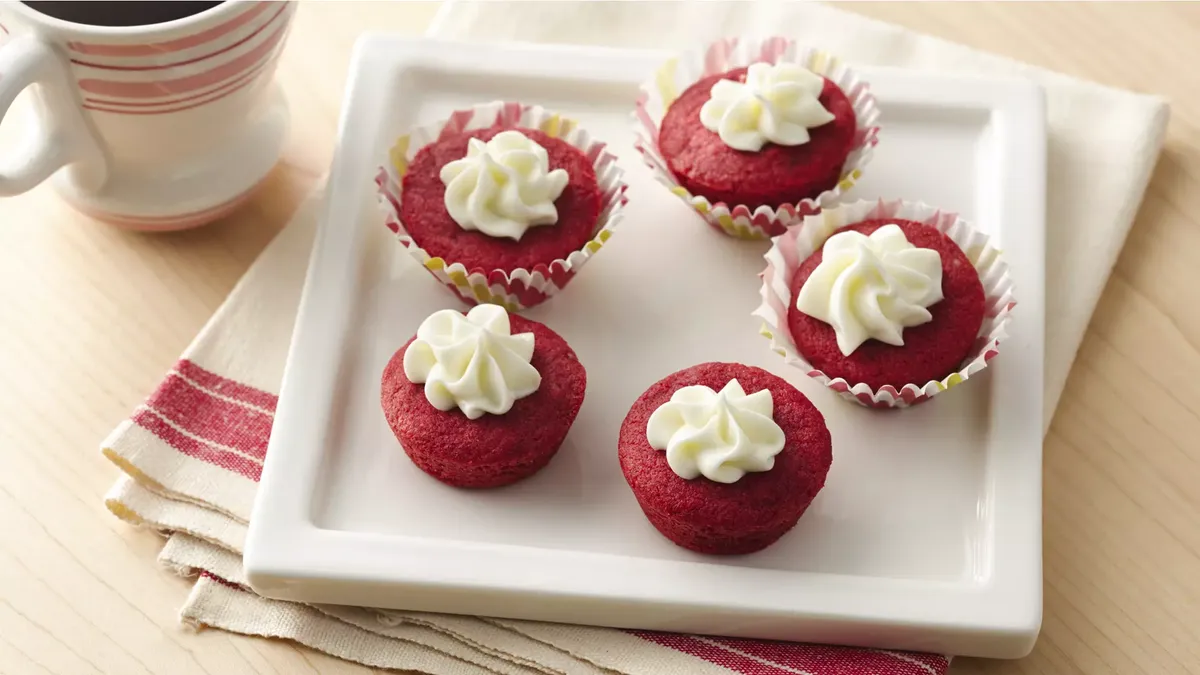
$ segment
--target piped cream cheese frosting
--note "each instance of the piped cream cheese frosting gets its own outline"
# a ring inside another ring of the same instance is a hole
[[[699,114],[704,127],[717,134],[726,145],[738,150],[758,152],[768,142],[786,146],[802,145],[810,140],[809,130],[834,120],[834,116],[818,101],[824,85],[824,78],[799,65],[791,63],[756,63],[748,67],[744,82],[724,79],[717,81],[711,89],[710,98],[702,107]]]
[[[665,451],[668,464],[674,473],[689,481],[701,476],[716,482],[728,484],[736,482],[748,472],[763,472],[774,468],[774,458],[785,446],[784,430],[773,420],[773,398],[768,388],[747,395],[739,382],[733,378],[718,392],[706,386],[696,385],[681,388],[651,414],[647,424],[647,439],[653,449]]]
[[[491,237],[505,237],[519,241],[529,228],[555,224],[559,217],[554,203],[568,184],[569,176],[565,169],[550,170],[548,153],[545,148],[519,131],[508,130],[498,133],[486,142],[476,138],[469,139],[466,157],[444,164],[439,176],[445,187],[444,204],[451,217],[463,230],[478,231]]]
[[[929,322],[933,318],[928,308],[943,299],[941,256],[936,250],[913,247],[897,224],[886,224],[868,235],[849,230],[836,233],[825,242],[821,261],[802,286],[797,296],[796,307],[802,312],[829,325],[834,329],[839,349],[847,357],[870,338],[890,345],[903,346],[903,330]]]
[[[426,398],[437,410],[448,411],[457,407],[468,419],[476,419],[485,414],[500,415],[509,412],[515,401],[538,391],[542,376],[531,363],[536,341],[532,333],[511,334],[510,320],[506,310],[498,305],[482,304],[471,309],[466,315],[454,310],[441,310],[430,315],[419,327],[415,338],[404,353],[402,370],[409,381],[423,385]]]

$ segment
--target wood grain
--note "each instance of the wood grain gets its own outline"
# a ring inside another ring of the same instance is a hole
[[[96,450],[98,442],[151,390],[328,165],[352,42],[365,29],[421,34],[437,9],[433,3],[337,3],[306,3],[299,13],[279,74],[293,108],[294,124],[286,155],[261,195],[243,211],[211,227],[181,234],[146,236],[109,229],[69,210],[45,187],[0,203],[0,527],[0,673],[115,674],[369,673],[373,671],[281,642],[181,629],[176,614],[190,585],[155,565],[160,539],[117,522],[104,510],[100,499],[117,474]],[[1045,447],[1045,615],[1043,631],[1033,656],[1012,663],[957,659],[954,675],[1200,673],[1200,324],[1200,295],[1194,290],[1200,258],[1200,68],[1200,4],[1125,4],[1009,3],[853,3],[847,9],[1102,83],[1167,96],[1174,105],[1166,145],[1132,233],[1083,343]],[[10,118],[0,129],[0,148],[9,148],[29,121]]]

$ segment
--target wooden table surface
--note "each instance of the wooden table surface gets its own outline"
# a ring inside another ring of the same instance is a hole
[[[98,442],[149,393],[328,165],[352,43],[367,28],[422,34],[437,9],[433,3],[306,4],[301,8],[279,73],[292,105],[295,125],[284,158],[261,195],[238,215],[198,231],[152,237],[109,229],[69,210],[45,187],[0,203],[0,553],[0,673],[115,674],[367,673],[372,671],[287,644],[210,631],[190,633],[176,622],[190,584],[155,565],[160,538],[120,523],[103,508],[102,497],[118,473],[97,452]],[[1045,445],[1045,609],[1042,635],[1032,656],[1012,663],[957,659],[952,674],[1200,673],[1200,291],[1200,4],[1121,4],[853,4],[848,9],[1105,84],[1166,95],[1173,107],[1167,142],[1132,233],[1090,325]],[[17,122],[0,127],[0,148],[8,148],[21,131]]]

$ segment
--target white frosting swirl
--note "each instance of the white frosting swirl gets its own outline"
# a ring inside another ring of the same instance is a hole
[[[452,218],[465,230],[476,230],[491,237],[506,237],[518,241],[530,227],[555,224],[559,217],[554,203],[568,184],[569,176],[565,169],[550,170],[547,150],[518,131],[509,130],[498,133],[486,142],[476,138],[469,139],[467,154],[464,158],[447,163],[440,171],[440,178],[446,186],[444,204]]]
[[[920,325],[933,319],[927,308],[943,299],[941,257],[937,251],[912,246],[898,225],[888,223],[868,236],[856,231],[845,231],[834,234],[824,243],[822,260],[799,291],[796,305],[799,310],[833,327],[840,351],[848,356],[864,342],[872,338],[891,345],[903,346],[903,328]]]
[[[716,133],[731,148],[746,151],[758,151],[768,142],[786,146],[802,145],[810,140],[809,129],[821,126],[836,118],[818,101],[824,85],[824,78],[797,64],[787,63],[773,64],[757,63],[749,66],[744,83],[725,79],[720,80],[713,85],[710,98],[700,109],[700,119],[704,127]]]
[[[651,414],[647,426],[647,438],[652,448],[665,451],[669,467],[682,478],[690,480],[702,475],[709,480],[722,483],[734,483],[746,473],[767,471],[774,467],[774,457],[783,449],[785,441],[784,431],[773,421],[773,400],[770,390],[764,389],[747,396],[738,381],[734,378],[719,393],[704,385],[686,386],[674,392],[670,400],[660,406]]]
[[[471,309],[466,315],[454,310],[441,310],[430,315],[418,329],[416,339],[408,346],[403,359],[404,374],[413,383],[423,383],[427,400],[439,410],[447,411],[457,407],[470,419],[477,419],[485,413],[500,415],[509,411],[516,400],[532,394],[540,387],[541,375],[531,364],[535,339],[532,333],[511,334],[509,317],[504,307],[483,303]]]

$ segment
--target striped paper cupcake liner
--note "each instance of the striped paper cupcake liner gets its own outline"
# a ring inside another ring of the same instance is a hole
[[[606,243],[621,220],[627,199],[623,173],[604,143],[592,137],[574,121],[535,105],[497,101],[454,112],[442,122],[418,127],[395,141],[389,152],[389,161],[377,172],[376,183],[386,225],[397,237],[402,246],[431,274],[468,304],[492,303],[504,306],[508,311],[517,311],[535,306],[561,290]],[[442,137],[497,125],[512,128],[533,128],[565,141],[585,154],[592,162],[602,196],[602,206],[592,239],[565,259],[557,259],[530,269],[518,268],[513,270],[470,268],[461,263],[434,256],[417,244],[408,233],[400,217],[400,204],[403,197],[402,180],[410,163],[420,149]]]
[[[1001,259],[999,250],[988,236],[974,229],[956,214],[942,211],[922,203],[903,201],[860,201],[825,209],[821,214],[808,216],[775,239],[766,256],[766,268],[762,274],[761,305],[752,313],[763,320],[762,334],[770,340],[771,349],[782,356],[788,364],[799,368],[846,399],[868,407],[883,408],[904,408],[927,400],[966,381],[984,369],[998,353],[1000,344],[1007,336],[1006,329],[1016,303],[1008,265]],[[893,218],[922,222],[943,232],[962,249],[978,273],[985,293],[985,316],[974,345],[958,370],[944,378],[920,384],[910,383],[898,388],[888,385],[875,390],[865,383],[851,383],[842,378],[832,378],[812,366],[798,351],[789,330],[787,316],[792,303],[791,282],[798,267],[838,229],[866,220]]]
[[[823,51],[799,46],[794,40],[782,37],[759,39],[733,37],[725,39],[670,59],[655,72],[652,78],[642,84],[633,115],[635,146],[657,180],[695,209],[711,226],[731,236],[746,239],[764,239],[782,234],[787,227],[820,210],[839,203],[860,178],[878,140],[878,107],[867,82],[837,58]],[[858,122],[854,145],[844,164],[841,181],[833,188],[794,204],[752,207],[711,201],[684,188],[671,172],[658,146],[660,124],[671,103],[689,86],[704,77],[751,65],[757,62],[799,64],[835,83],[851,101]]]

